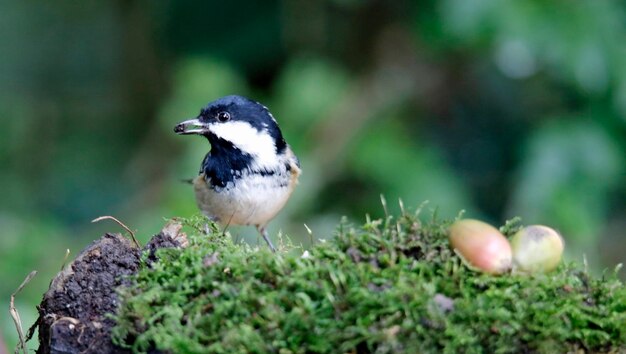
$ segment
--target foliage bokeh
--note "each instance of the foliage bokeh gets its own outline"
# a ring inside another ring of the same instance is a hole
[[[620,1],[503,2],[491,0],[394,1],[334,0],[303,2],[277,1],[232,3],[188,1],[140,1],[35,3],[14,1],[0,2],[0,194],[0,304],[7,304],[10,295],[32,268],[41,272],[18,297],[17,305],[26,325],[33,322],[38,301],[69,248],[74,254],[104,231],[118,230],[116,225],[89,222],[99,215],[115,215],[136,230],[141,241],[157,232],[163,218],[196,214],[191,190],[178,180],[193,176],[209,146],[203,139],[182,138],[171,133],[174,124],[197,113],[200,107],[216,97],[234,93],[250,96],[270,107],[302,162],[304,173],[296,194],[269,230],[294,236],[296,243],[310,244],[305,223],[316,237],[326,237],[344,214],[359,221],[365,213],[381,212],[379,195],[414,207],[429,199],[428,207],[449,218],[463,208],[470,215],[499,224],[517,214],[526,223],[544,223],[559,229],[566,238],[568,258],[580,260],[584,255],[596,270],[626,261],[626,6]],[[1,334],[12,348],[17,338],[7,311],[0,318]],[[257,243],[253,230],[233,229],[235,235]]]

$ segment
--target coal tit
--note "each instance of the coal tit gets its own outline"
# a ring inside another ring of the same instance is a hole
[[[207,138],[212,148],[203,159],[199,174],[193,181],[197,205],[202,212],[211,219],[223,225],[255,225],[273,252],[275,248],[268,237],[266,226],[284,206],[295,188],[301,171],[298,160],[285,140],[277,123],[268,108],[257,102],[241,96],[232,95],[217,99],[204,107],[196,118],[184,121],[175,126],[174,130],[178,135],[197,134]]]

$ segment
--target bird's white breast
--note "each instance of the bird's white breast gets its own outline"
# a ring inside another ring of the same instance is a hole
[[[265,225],[283,208],[295,186],[294,175],[285,169],[279,173],[268,175],[246,172],[241,177],[221,188],[211,188],[209,183],[205,180],[204,175],[200,175],[194,182],[194,187],[198,206],[205,215],[223,224],[240,225]]]

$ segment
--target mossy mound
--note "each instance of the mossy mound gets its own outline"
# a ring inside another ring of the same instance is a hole
[[[448,222],[430,221],[424,224],[414,215],[405,214],[398,218],[370,221],[358,228],[342,222],[334,238],[317,244],[305,257],[288,253],[276,254],[235,244],[214,229],[208,234],[189,235],[190,246],[183,250],[159,250],[160,260],[136,274],[133,286],[121,290],[121,303],[116,319],[118,324],[114,331],[114,341],[140,352],[155,350],[178,353],[210,352],[303,353],[435,352],[462,353],[484,352],[505,353],[534,352],[546,353],[569,352],[626,352],[626,289],[613,272],[597,279],[573,264],[565,264],[550,274],[533,276],[510,274],[495,276],[478,273],[468,268],[450,248],[447,238]],[[197,221],[186,223],[200,231]],[[512,228],[509,224],[504,232],[510,234]]]

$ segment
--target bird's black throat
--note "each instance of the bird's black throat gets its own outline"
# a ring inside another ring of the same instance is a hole
[[[200,172],[205,174],[208,181],[213,188],[217,187],[221,188],[226,187],[229,182],[233,182],[244,174],[245,171],[249,170],[253,161],[253,157],[249,154],[242,151],[236,147],[229,141],[219,138],[214,135],[210,134],[206,136],[211,145],[211,150],[206,155],[202,162]]]

